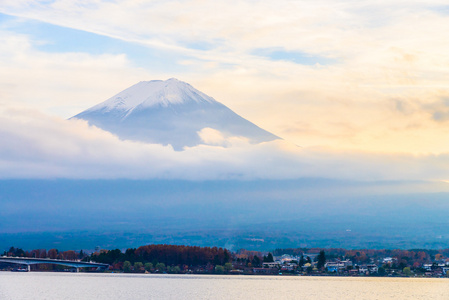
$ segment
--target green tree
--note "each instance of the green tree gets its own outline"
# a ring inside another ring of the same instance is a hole
[[[226,263],[225,262],[224,268],[226,271],[227,272],[231,271],[233,268],[232,263],[228,263],[230,262]]]
[[[306,269],[306,271],[309,275],[313,270],[312,265],[311,267],[310,264]]]
[[[321,250],[318,256],[317,257],[317,267],[318,269],[322,269],[324,266],[326,262],[326,259],[324,250]]]
[[[404,267],[403,270],[404,275],[408,276],[408,277],[412,275],[410,267]]]
[[[131,265],[130,261],[125,261],[123,264],[123,269],[125,273],[127,273],[131,272]]]
[[[298,262],[299,267],[305,266],[304,265],[306,262],[303,255],[300,257],[299,264]]]
[[[223,274],[224,272],[224,267],[220,265],[216,265],[215,268],[215,273],[219,274]]]
[[[161,273],[165,271],[166,267],[164,263],[157,263],[155,267],[157,271]]]
[[[261,262],[260,258],[256,255],[254,255],[253,260],[251,262],[252,266],[255,267],[259,267],[261,266]]]
[[[142,267],[143,267],[143,263],[141,262],[135,262],[134,265],[134,271],[136,272],[140,272]]]
[[[384,276],[386,275],[386,271],[384,267],[379,267],[378,270],[378,275],[380,276]]]
[[[267,262],[274,262],[274,259],[272,254],[270,252],[267,257]]]
[[[145,263],[144,266],[145,270],[149,272],[153,269],[153,264],[151,263]]]

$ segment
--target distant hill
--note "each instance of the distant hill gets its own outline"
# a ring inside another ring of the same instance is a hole
[[[449,211],[448,193],[385,194],[377,195],[376,191],[384,190],[391,183],[360,183],[313,179],[275,181],[271,180],[241,181],[129,180],[60,180],[0,180],[0,252],[12,246],[28,249],[38,248],[79,249],[92,249],[98,245],[106,249],[137,247],[144,244],[177,244],[203,246],[218,246],[233,250],[242,248],[256,250],[272,250],[276,248],[309,248],[313,247],[359,249],[410,249],[417,248],[436,249],[449,248],[449,223],[447,218]],[[372,191],[363,194],[359,194],[361,189]]]

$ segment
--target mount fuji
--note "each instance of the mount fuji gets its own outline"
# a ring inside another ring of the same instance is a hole
[[[157,80],[140,82],[126,89],[105,101],[86,110],[71,118],[84,119],[90,124],[117,135],[120,139],[167,145],[171,145],[177,152],[184,148],[208,143],[200,133],[205,129],[213,129],[212,133],[218,131],[222,138],[236,137],[242,137],[254,144],[280,139],[279,137],[259,127],[240,116],[224,105],[186,83],[173,78],[165,81]]]

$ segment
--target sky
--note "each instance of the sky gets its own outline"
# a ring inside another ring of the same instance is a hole
[[[67,0],[2,0],[0,6],[0,178],[49,177],[88,178],[170,178],[193,179],[326,177],[362,180],[449,180],[449,38],[449,6],[446,1],[431,0],[421,1],[384,0],[344,1],[331,0],[309,1],[229,1]],[[169,147],[120,140],[111,134],[89,126],[84,122],[67,119],[142,80],[168,79],[173,77],[189,83],[254,123],[285,140],[253,146],[235,137],[228,148],[204,145],[177,152]]]

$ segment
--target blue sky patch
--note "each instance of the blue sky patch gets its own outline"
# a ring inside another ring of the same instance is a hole
[[[196,41],[198,42],[186,43],[184,46],[190,49],[206,51],[209,50],[211,50],[216,47],[211,43],[203,41]]]
[[[6,22],[12,21],[17,18],[6,14],[0,13],[0,25],[1,23],[3,28],[3,23]]]
[[[289,61],[293,62],[297,64],[306,65],[317,65],[315,64],[326,65],[336,63],[335,59],[328,58],[320,56],[316,56],[299,51],[288,51],[281,48],[263,48],[261,49],[257,49],[251,53],[254,55],[265,57],[277,61]]]
[[[431,10],[438,13],[446,15],[449,15],[449,5],[443,5],[439,6],[434,6],[429,9]]]
[[[111,54],[115,55],[126,54],[129,60],[139,67],[154,70],[161,70],[173,72],[178,72],[188,68],[188,67],[176,63],[181,59],[187,58],[179,54],[165,49],[152,48],[141,44],[125,41],[85,31],[55,25],[43,22],[15,17],[0,13],[0,27],[12,32],[29,36],[32,41],[35,48],[40,51],[50,53],[87,53],[92,55]]]

